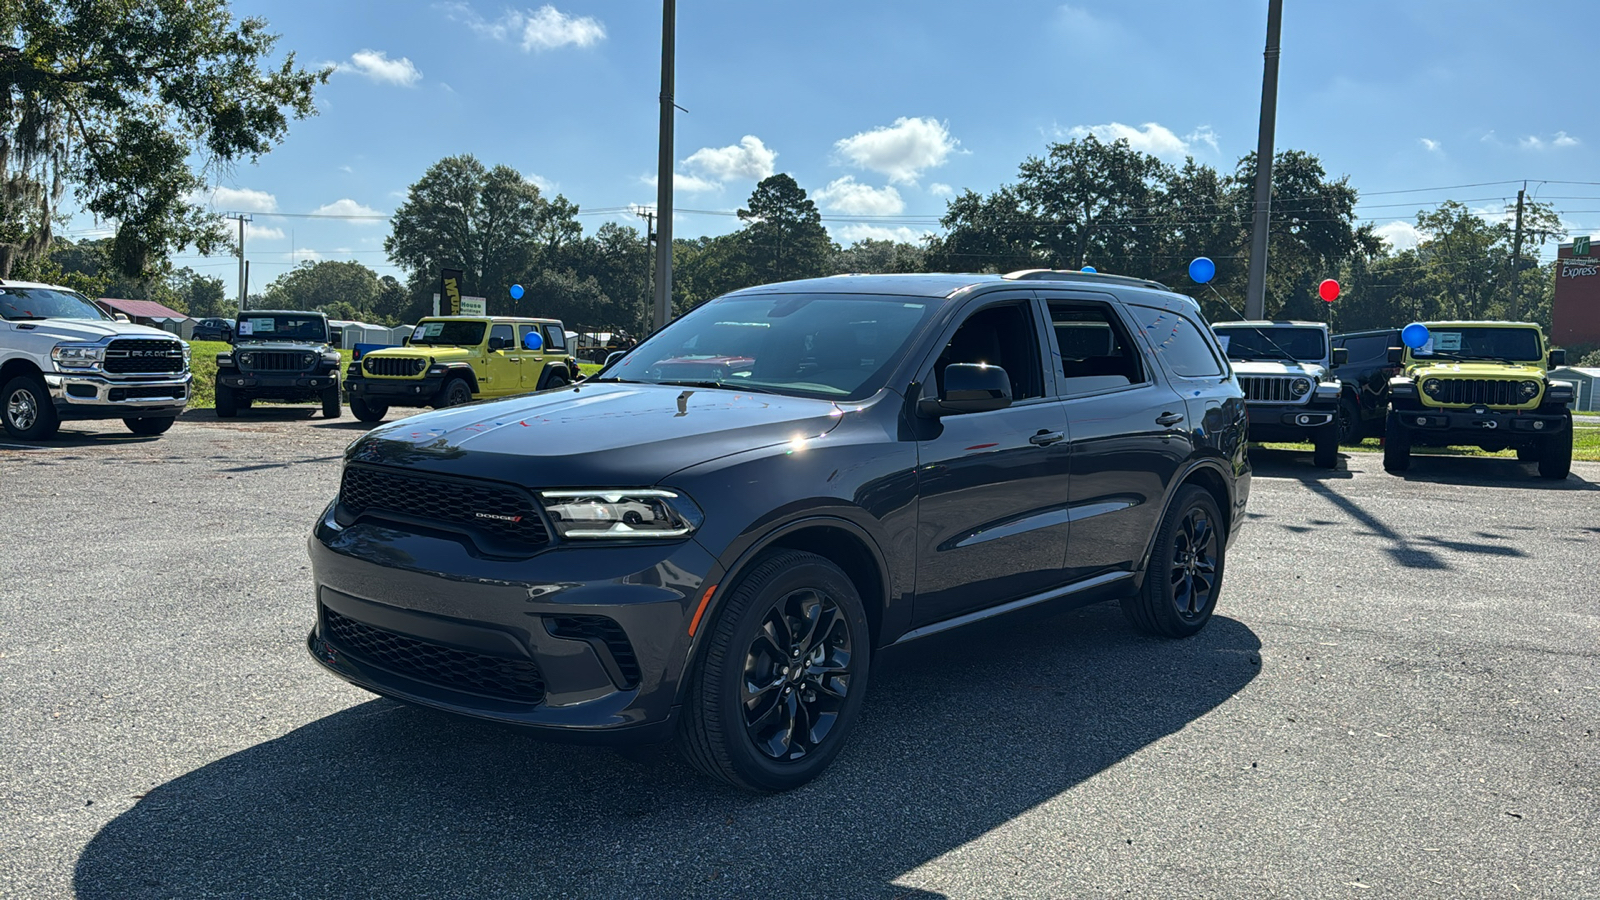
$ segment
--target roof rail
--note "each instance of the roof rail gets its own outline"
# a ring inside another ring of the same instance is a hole
[[[1010,280],[1048,280],[1098,282],[1109,281],[1167,291],[1172,290],[1167,286],[1154,280],[1094,272],[1084,272],[1075,270],[1027,269],[1006,273],[1000,277]]]

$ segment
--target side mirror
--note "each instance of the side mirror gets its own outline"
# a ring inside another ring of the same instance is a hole
[[[528,351],[537,352],[541,350],[545,344],[542,336],[538,330],[534,329],[526,333],[523,340],[523,348]]]
[[[1548,355],[1548,365],[1551,367],[1559,367],[1566,365],[1566,351],[1563,349],[1551,349]]]
[[[1348,362],[1348,348],[1335,348],[1332,352],[1332,362],[1334,366],[1341,366]]]
[[[510,346],[506,338],[498,337],[490,337],[488,345],[489,351],[493,352],[506,350]]]
[[[1008,408],[1012,402],[1010,378],[1002,367],[987,364],[952,363],[944,370],[944,388],[937,400],[925,400],[919,403],[919,410],[934,416],[952,413],[976,413]]]
[[[1403,363],[1405,347],[1389,347],[1387,353],[1387,360],[1390,365],[1399,365]]]
[[[625,356],[625,351],[614,351],[606,354],[603,363],[603,368],[608,367]]]

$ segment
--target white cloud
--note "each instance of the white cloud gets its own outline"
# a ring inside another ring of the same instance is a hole
[[[831,235],[842,245],[846,246],[864,240],[886,240],[904,243],[920,244],[931,232],[925,230],[919,231],[905,226],[891,227],[860,223],[853,223],[828,229]]]
[[[891,183],[915,184],[923,170],[943,165],[960,143],[951,137],[945,124],[931,118],[913,118],[901,117],[892,125],[863,132],[836,142],[836,149],[851,165],[887,175]]]
[[[188,199],[192,202],[208,206],[213,210],[232,212],[273,212],[277,210],[277,202],[274,195],[268,192],[242,188],[238,189],[218,186],[208,191],[202,190],[190,195]]]
[[[1120,30],[1115,23],[1095,16],[1084,8],[1070,5],[1064,5],[1058,8],[1056,19],[1059,28],[1069,37],[1079,41],[1096,43],[1103,42],[1118,35]]]
[[[517,42],[526,53],[569,46],[590,47],[607,37],[604,25],[594,18],[567,15],[548,4],[536,10],[507,10],[497,21],[487,21],[464,3],[454,3],[446,7],[453,18],[459,18],[477,33],[502,41]]]
[[[383,51],[364,49],[353,54],[349,62],[337,64],[337,70],[356,73],[377,82],[406,86],[413,86],[423,75],[407,57],[390,60]]]
[[[306,261],[316,262],[322,260],[323,256],[316,250],[308,248],[300,248],[293,251],[292,255],[295,262]]]
[[[1419,143],[1429,152],[1439,152],[1443,146],[1440,142],[1425,137],[1419,139]]]
[[[930,195],[936,196],[953,197],[957,193],[954,187],[944,183],[936,182],[929,185],[927,190]]]
[[[1534,135],[1527,136],[1519,140],[1519,146],[1525,149],[1537,150],[1556,149],[1561,149],[1579,146],[1581,142],[1576,138],[1570,136],[1564,131],[1557,131],[1555,135],[1547,139]]]
[[[898,191],[893,187],[876,188],[856,182],[853,176],[845,176],[834,181],[814,193],[813,198],[828,209],[852,215],[875,216],[898,215],[904,211],[905,203]]]
[[[281,229],[276,227],[257,224],[254,220],[246,223],[245,230],[247,249],[250,241],[259,240],[283,240],[287,234]],[[237,227],[236,223],[223,222],[224,233],[237,237]]]
[[[1118,140],[1126,140],[1132,149],[1155,156],[1169,162],[1178,163],[1195,154],[1196,144],[1206,144],[1214,153],[1218,148],[1217,136],[1209,126],[1203,126],[1181,138],[1168,128],[1152,121],[1136,128],[1116,121],[1105,125],[1076,126],[1065,131],[1064,136],[1080,140],[1092,134],[1102,142],[1112,143]]]
[[[384,215],[381,211],[364,205],[348,198],[344,198],[320,207],[314,211],[314,215],[325,216],[362,217],[380,217]]]
[[[1396,221],[1382,225],[1376,229],[1377,235],[1388,242],[1397,252],[1415,248],[1425,236],[1415,226],[1410,223],[1402,221]]]
[[[674,192],[697,193],[716,192],[722,189],[721,183],[682,173],[674,173],[673,187]],[[658,177],[654,175],[641,176],[641,181],[653,188],[658,185]]]
[[[525,174],[523,176],[524,180],[538,188],[542,194],[553,194],[558,192],[558,184],[548,179],[536,174]]]
[[[769,148],[757,137],[746,134],[738,144],[720,148],[701,148],[684,160],[683,164],[703,177],[720,183],[735,179],[762,180],[774,174],[774,166],[777,153]]]

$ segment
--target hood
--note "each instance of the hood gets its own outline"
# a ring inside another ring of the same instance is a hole
[[[400,357],[410,359],[420,356],[431,357],[437,362],[443,362],[473,358],[474,354],[473,349],[453,346],[435,346],[420,345],[412,346],[386,347],[363,354],[363,359],[370,357]]]
[[[1473,362],[1444,361],[1423,363],[1414,362],[1410,372],[1414,378],[1437,377],[1523,379],[1533,379],[1542,380],[1546,378],[1546,371],[1536,364],[1511,364],[1491,361]]]
[[[651,486],[683,468],[735,453],[827,434],[839,421],[842,412],[832,401],[663,385],[606,383],[590,384],[424,413],[381,427],[350,446],[347,459],[513,482],[534,488],[555,487]]]
[[[236,351],[253,350],[307,350],[320,351],[331,347],[328,342],[305,340],[249,340],[235,343],[234,347]]]
[[[1316,380],[1321,379],[1327,370],[1319,363],[1308,363],[1284,361],[1252,361],[1246,362],[1230,361],[1230,365],[1236,374],[1262,376],[1276,375],[1287,376],[1304,376]]]
[[[62,341],[94,342],[111,337],[161,337],[180,341],[178,336],[166,331],[143,325],[82,319],[46,319],[34,321],[20,321],[11,323],[17,331]]]

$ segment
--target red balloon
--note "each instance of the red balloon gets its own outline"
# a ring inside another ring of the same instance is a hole
[[[1340,293],[1340,285],[1336,280],[1330,279],[1325,279],[1320,284],[1318,290],[1319,296],[1324,302],[1331,303],[1337,299]]]

